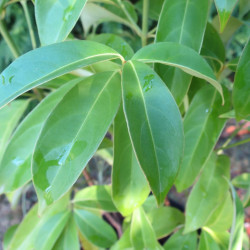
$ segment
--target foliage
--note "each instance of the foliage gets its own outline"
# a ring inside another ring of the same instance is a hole
[[[10,228],[5,234],[4,249],[16,250],[39,249],[101,249],[105,248],[120,249],[242,249],[244,238],[244,207],[249,206],[250,197],[249,174],[245,173],[230,181],[230,159],[223,152],[227,145],[217,149],[216,144],[228,119],[250,120],[250,45],[247,35],[240,36],[239,30],[247,30],[250,7],[248,1],[220,0],[211,1],[207,0],[159,0],[155,1],[101,0],[67,1],[37,0],[32,2],[0,0],[0,47],[2,51],[0,66],[4,69],[0,76],[0,193],[6,193],[10,198],[30,182],[34,185],[38,200],[19,225]],[[97,155],[112,165],[111,184],[95,183],[89,177],[86,167],[91,159]],[[185,212],[168,204],[167,195],[174,186],[187,197]],[[82,173],[91,186],[82,188],[75,184]],[[244,200],[240,200],[233,186],[247,190]],[[114,218],[119,212],[124,218],[122,225]],[[38,27],[34,26],[33,13]],[[17,16],[12,19],[13,12]]]

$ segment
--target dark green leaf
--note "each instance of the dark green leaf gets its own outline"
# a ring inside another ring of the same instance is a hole
[[[102,44],[90,41],[71,41],[69,42],[64,42],[51,45],[34,50],[20,57],[15,61],[6,69],[1,73],[0,78],[3,84],[0,84],[0,107],[4,105],[23,93],[45,82],[78,68],[82,67],[101,61],[115,59],[121,57],[116,51]]]
[[[123,84],[123,98],[125,114],[132,142],[134,148],[139,162],[149,182],[151,188],[157,199],[158,204],[163,203],[166,195],[174,182],[181,160],[183,149],[183,131],[181,117],[177,106],[167,87],[152,69],[146,65],[142,63],[134,61],[129,61],[124,66],[122,78]]]
[[[65,40],[68,35],[73,28],[76,23],[87,0],[71,0],[65,1],[43,0],[36,0],[35,5],[36,21],[40,38],[42,45],[47,45]]]
[[[88,240],[95,245],[101,247],[107,248],[111,246],[117,239],[114,229],[108,224],[105,222],[99,217],[87,211],[79,210],[75,210],[75,219],[78,227],[80,231],[86,238]]]
[[[115,119],[114,126],[114,162],[112,170],[112,196],[115,204],[120,212],[125,216],[130,214],[145,201],[149,194],[150,190],[146,179],[138,163],[134,152],[132,146],[128,132],[127,126],[122,107],[122,104]]]
[[[34,184],[40,201],[46,201],[48,205],[61,197],[73,184],[77,179],[83,169],[94,154],[105,135],[118,109],[121,99],[120,75],[116,72],[104,72],[85,79],[71,89],[54,110],[45,124],[38,140],[33,158],[32,170]],[[41,208],[45,205],[41,202]]]

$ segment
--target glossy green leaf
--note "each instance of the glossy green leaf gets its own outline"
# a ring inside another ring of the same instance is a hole
[[[185,217],[184,216],[178,209],[171,207],[161,207],[154,209],[147,213],[147,216],[155,232],[157,239],[162,238],[172,233],[177,226],[184,224]]]
[[[19,226],[15,233],[13,238],[10,243],[8,250],[30,250],[34,249],[41,250],[46,250],[51,249],[60,235],[64,228],[70,215],[67,209],[68,204],[69,200],[68,194],[59,201],[46,210],[42,216],[38,217],[38,206],[36,205],[31,209]]]
[[[250,65],[250,42],[249,40],[243,52],[237,67],[234,84],[233,91],[233,102],[237,120],[244,119],[250,119],[250,86],[249,81],[250,77],[250,73],[249,69]]]
[[[35,5],[36,22],[37,24],[40,40],[43,45],[47,45],[65,40],[68,35],[73,28],[76,23],[87,0],[69,0],[65,1],[43,0],[36,0]]]
[[[239,188],[246,189],[250,188],[250,173],[244,173],[236,177],[232,180],[232,184],[236,187]]]
[[[50,204],[62,196],[72,186],[79,176],[83,169],[94,154],[105,135],[118,109],[121,99],[120,75],[116,72],[104,72],[85,79],[71,89],[53,111],[47,120],[43,128],[37,143],[33,158],[32,170],[34,183],[39,201],[44,201],[48,204]]]
[[[198,249],[201,250],[221,250],[221,249],[214,239],[205,231],[203,230],[200,238],[199,247]]]
[[[122,236],[110,249],[113,250],[119,250],[124,249],[129,250],[133,250],[132,244],[130,238],[130,227],[126,229]]]
[[[111,195],[111,186],[95,186],[97,185],[93,186],[87,187],[80,191],[76,193],[76,194],[73,200],[75,207],[80,208],[91,208],[104,210],[105,211],[114,212],[118,211],[114,205]]]
[[[139,250],[144,249],[157,249],[157,241],[155,233],[144,211],[142,207],[140,207],[135,210],[133,214],[131,225],[130,233],[130,237],[132,244],[134,248]]]
[[[10,243],[18,227],[18,224],[15,224],[8,228],[4,234],[3,243],[2,241],[3,245],[3,249],[6,250],[7,250]]]
[[[163,5],[158,25],[155,42],[173,42],[185,45],[191,48],[197,52],[200,52],[206,26],[208,14],[209,4],[209,0],[174,0],[176,1],[166,0]],[[192,77],[178,68],[174,68],[163,65],[157,65],[156,70],[169,88],[175,99],[178,105],[180,105],[190,85]],[[167,46],[162,50],[168,50]]]
[[[112,48],[122,55],[123,56],[125,60],[130,60],[134,53],[133,50],[127,42],[122,38],[121,37],[114,34],[99,34],[101,35],[96,35],[88,37],[89,40],[101,43],[106,45]]]
[[[179,44],[171,42],[163,42],[160,43],[149,45],[145,47],[140,50],[134,55],[132,59],[140,61],[146,63],[159,63],[171,66],[176,67],[189,74],[200,78],[204,79],[210,83],[218,90],[222,97],[223,97],[222,87],[217,81],[214,75],[212,70],[205,60],[194,50],[186,46]],[[192,60],[189,59],[192,58]]]
[[[175,183],[178,191],[179,192],[187,188],[192,185],[208,158],[212,151],[225,125],[227,119],[217,118],[222,114],[230,110],[230,99],[228,91],[225,89],[224,93],[225,99],[225,105],[221,107],[221,100],[219,95],[215,89],[210,86],[205,86],[199,90],[193,99],[187,113],[184,118],[184,123],[185,147],[183,160]]]
[[[190,232],[196,230],[201,227],[206,225],[206,223],[212,215],[214,211],[221,203],[221,202],[225,202],[225,198],[228,190],[228,184],[225,178],[229,179],[230,166],[230,162],[228,157],[224,155],[217,156],[213,153],[208,160],[198,181],[193,188],[188,198],[186,208],[185,233]]]
[[[107,248],[111,246],[117,239],[114,229],[108,224],[105,222],[99,217],[87,211],[81,210],[75,210],[75,219],[78,227],[80,231],[86,238],[88,240],[95,245],[101,247]]]
[[[218,12],[220,23],[220,32],[222,33],[225,28],[226,25],[236,4],[238,0],[214,0],[215,2],[216,7]]]
[[[230,234],[230,237],[229,250],[235,250],[242,249],[243,240],[244,232],[244,210],[243,205],[234,188],[232,185],[233,184],[230,184],[231,188],[232,196],[234,204],[234,214],[232,226]]]
[[[27,100],[16,100],[11,103],[7,106],[1,109],[0,110],[0,162],[1,163],[2,158],[8,142],[13,131],[17,125],[24,112],[28,105],[29,101]],[[1,173],[0,175],[0,186],[1,184]]]
[[[70,41],[55,44],[40,48],[27,53],[16,60],[6,69],[2,73],[0,76],[0,107],[4,105],[23,93],[45,82],[76,69],[101,61],[104,61],[118,58],[122,58],[116,51],[102,44],[90,41]]]
[[[69,220],[64,229],[62,233],[55,244],[53,248],[53,250],[70,250],[68,249],[75,250],[80,250],[80,246],[79,242],[77,228],[74,219],[73,215]]]
[[[129,61],[124,65],[122,78],[124,110],[133,146],[137,156],[138,161],[144,172],[151,188],[159,204],[163,203],[166,195],[173,184],[179,167],[183,149],[183,131],[181,117],[177,106],[172,96],[166,86],[156,73],[149,67],[141,62]]]
[[[214,231],[219,232],[227,231],[231,226],[232,225],[233,215],[233,204],[231,196],[232,195],[228,192],[225,199],[224,200],[213,212],[207,221],[205,225],[207,227]]]
[[[55,107],[62,99],[69,90],[83,79],[77,79],[70,82],[61,88],[47,96],[46,98],[29,113],[18,127],[12,137],[12,138],[7,147],[1,164],[0,165],[0,192],[9,192],[14,190],[20,187],[26,183],[31,179],[31,167],[32,155],[37,141],[40,133],[45,122],[48,117]]]
[[[197,249],[197,234],[196,232],[192,232],[188,234],[183,235],[183,230],[181,229],[171,236],[164,245],[164,249],[169,250],[183,250],[188,249],[192,250]]]
[[[132,147],[125,118],[123,111],[122,104],[115,119],[114,126],[114,162],[112,170],[112,196],[115,204],[119,211],[125,216],[129,215],[133,212],[135,208],[141,206],[148,196],[150,191],[149,186],[145,177],[139,165]]]

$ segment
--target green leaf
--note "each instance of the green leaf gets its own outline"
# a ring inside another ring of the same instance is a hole
[[[171,66],[176,67],[189,74],[205,80],[212,84],[218,91],[221,95],[223,100],[223,94],[221,85],[217,81],[212,70],[205,60],[194,50],[186,46],[179,44],[171,42],[163,42],[160,43],[149,45],[141,49],[134,55],[132,59],[140,61],[146,63],[159,63]],[[192,60],[189,59],[192,58]]]
[[[199,247],[198,249],[201,250],[212,250],[210,249],[217,250],[221,250],[221,249],[214,239],[205,231],[203,230],[200,238]]]
[[[115,119],[114,126],[114,162],[112,170],[112,196],[115,204],[119,211],[125,216],[129,215],[133,212],[135,208],[141,206],[148,196],[150,191],[149,186],[145,177],[138,163],[134,152],[132,147],[125,118],[122,107],[122,104]]]
[[[37,216],[38,211],[38,207],[36,204],[25,217],[17,229],[12,240],[11,241],[8,250],[30,250],[34,249],[45,250],[51,249],[60,235],[64,228],[66,224],[70,214],[67,208],[69,201],[69,195],[67,195],[47,209],[41,217]]]
[[[232,184],[230,184],[232,195],[233,200],[234,204],[234,214],[232,226],[230,234],[230,237],[229,250],[235,250],[242,249],[243,240],[244,232],[244,210],[243,205],[238,196]]]
[[[120,75],[116,72],[104,72],[85,79],[71,89],[53,111],[47,120],[43,128],[37,143],[33,158],[32,170],[33,176],[33,180],[41,207],[43,207],[45,202],[49,205],[60,197],[70,189],[79,176],[81,172],[98,148],[104,137],[118,109],[121,99]]]
[[[80,16],[82,10],[87,0],[73,0],[63,1],[45,0],[47,1],[41,0],[36,0],[35,5],[36,22],[37,24],[40,40],[43,45],[47,45],[65,40],[68,35],[73,28]]]
[[[0,78],[3,84],[0,84],[0,107],[6,104],[18,96],[27,91],[45,82],[76,69],[101,61],[104,61],[118,58],[122,58],[116,51],[102,44],[90,41],[69,41],[55,44],[40,48],[27,53],[16,60],[6,69],[1,73]]]
[[[178,209],[171,207],[160,207],[155,209],[154,209],[147,213],[147,216],[155,232],[157,239],[162,238],[168,235],[173,232],[176,227],[182,224],[184,224],[184,215]]]
[[[0,110],[0,160],[0,164],[3,156],[4,156],[4,152],[6,148],[8,142],[13,131],[17,125],[24,112],[28,105],[29,101],[27,100],[16,100],[11,103],[7,106],[1,109]],[[1,173],[0,175],[0,186],[1,184]]]
[[[164,245],[164,249],[169,250],[178,250],[191,249],[189,250],[197,249],[197,233],[195,232],[183,235],[183,230],[181,229],[171,236]]]
[[[118,211],[114,205],[111,195],[111,186],[105,185],[107,186],[93,186],[87,187],[80,191],[76,193],[76,194],[73,200],[74,206],[78,208],[91,208],[104,210],[105,211],[114,212]]]
[[[183,149],[183,131],[181,117],[177,106],[172,96],[166,86],[153,70],[145,64],[134,61],[129,61],[124,65],[122,79],[124,110],[132,142],[138,161],[144,172],[151,188],[159,204],[163,203],[166,195],[173,184],[179,167]]]
[[[193,99],[189,108],[184,118],[184,126],[185,144],[184,155],[182,163],[175,183],[178,191],[179,192],[187,188],[192,185],[208,158],[212,151],[225,125],[227,119],[219,119],[218,117],[222,114],[230,110],[230,98],[227,89],[225,89],[224,94],[226,102],[224,106],[221,106],[221,102],[220,97],[216,90],[210,86],[205,86],[199,90]]]
[[[125,231],[121,237],[110,249],[113,250],[119,250],[124,249],[129,250],[133,250],[133,249],[130,238],[130,227],[128,227]]]
[[[232,180],[232,184],[236,187],[239,188],[246,189],[250,188],[250,173],[244,173],[236,177]]]
[[[155,42],[173,42],[185,45],[191,48],[197,52],[200,52],[206,26],[209,7],[209,1],[207,0],[199,1],[201,0],[166,0],[163,5],[158,25]],[[175,99],[178,105],[180,105],[190,85],[192,77],[178,68],[174,68],[163,65],[157,65],[156,70],[169,88]],[[167,46],[162,50],[168,50]]]
[[[148,213],[153,210],[158,208],[157,202],[155,196],[151,195],[150,195],[143,204],[142,206],[145,212]]]
[[[99,217],[87,211],[81,210],[75,210],[75,219],[78,227],[80,231],[86,238],[88,240],[95,245],[101,247],[107,248],[111,246],[117,239],[114,229],[108,224],[105,222]]]
[[[88,41],[89,40],[101,43],[106,45],[112,48],[122,55],[123,56],[125,60],[130,60],[134,53],[133,50],[127,42],[122,38],[121,37],[114,34],[99,34],[101,35],[96,35],[88,37]]]
[[[77,229],[75,221],[73,216],[71,216],[62,233],[55,244],[53,248],[53,250],[70,250],[68,249],[75,250],[79,250],[80,248],[79,242]]]
[[[246,119],[250,119],[250,86],[249,81],[250,77],[250,73],[249,69],[250,65],[250,42],[249,40],[243,52],[238,64],[236,72],[233,90],[233,102],[237,120]]]
[[[26,183],[31,179],[31,169],[32,155],[37,141],[40,133],[44,124],[48,117],[55,107],[62,99],[69,90],[79,82],[83,79],[77,79],[70,82],[61,88],[47,96],[46,98],[29,113],[18,127],[12,137],[7,147],[1,164],[0,165],[0,192],[9,192],[14,190],[20,187]]]
[[[233,218],[233,204],[231,196],[232,195],[228,192],[224,201],[225,202],[220,203],[220,204],[213,212],[207,221],[205,225],[205,227],[207,227],[212,230],[217,232],[221,232],[226,231],[231,227]]]
[[[220,30],[221,34],[223,32],[228,21],[235,6],[238,0],[214,0],[215,2],[216,7],[218,12],[220,23]]]
[[[78,78],[79,77],[75,75],[68,73],[70,74],[67,74],[60,76],[45,83],[39,86],[39,87],[43,88],[56,89],[63,86],[65,84],[74,79]]]
[[[221,202],[225,202],[225,198],[228,190],[228,184],[225,178],[229,179],[230,166],[230,162],[228,157],[224,155],[221,155],[216,158],[216,155],[213,153],[208,160],[198,181],[193,188],[188,198],[186,208],[186,212],[185,233],[197,230],[199,228],[206,225],[207,222],[212,215],[214,211],[221,203]]]
[[[10,243],[18,227],[18,224],[16,224],[8,228],[6,232],[4,233],[3,244],[3,249],[6,250],[7,250]]]
[[[131,225],[130,234],[130,238],[134,249],[157,249],[157,241],[155,233],[144,211],[142,207],[140,207],[135,210],[133,214]]]

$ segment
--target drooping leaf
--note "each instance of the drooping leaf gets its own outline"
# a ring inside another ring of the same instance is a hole
[[[144,211],[142,207],[140,207],[135,210],[133,214],[131,225],[130,234],[130,238],[134,249],[157,249],[157,241],[155,233]]]
[[[102,44],[90,41],[70,41],[68,42],[64,42],[42,47],[27,53],[16,60],[7,68],[1,73],[0,78],[1,83],[0,86],[0,107],[6,104],[23,93],[45,82],[76,69],[101,61],[115,59],[121,57],[116,51]]]
[[[162,238],[168,235],[173,232],[176,227],[184,223],[185,218],[183,214],[177,209],[172,207],[160,207],[155,209],[154,209],[147,213],[147,216],[155,232],[157,238]]]
[[[71,0],[63,1],[45,0],[47,1],[41,0],[36,0],[35,5],[36,22],[37,24],[40,40],[43,45],[47,45],[59,42],[65,40],[68,35],[73,28],[76,23],[87,0]]]
[[[21,223],[17,229],[15,234],[11,241],[8,250],[29,250],[33,249],[46,250],[51,249],[60,235],[64,228],[70,215],[67,209],[68,204],[69,200],[69,196],[67,195],[47,209],[42,216],[38,217],[38,206],[36,205],[32,208]]]
[[[12,133],[23,114],[29,102],[28,100],[16,100],[11,103],[7,106],[0,110],[0,164],[6,148],[8,142]],[[1,177],[0,179],[0,186],[1,184]]]
[[[214,75],[212,70],[205,60],[194,50],[186,46],[179,44],[171,42],[161,42],[163,43],[158,43],[147,46],[139,50],[131,59],[136,60],[146,63],[159,63],[171,66],[176,67],[189,74],[200,78],[204,79],[210,83],[216,88],[223,98],[223,94],[221,85],[217,81]],[[192,60],[189,59],[192,58]]]
[[[227,23],[234,8],[238,0],[214,0],[215,2],[216,7],[218,12],[220,23],[220,32],[222,33],[224,30]]]
[[[108,224],[105,222],[99,217],[87,211],[81,210],[76,210],[74,211],[75,215],[75,219],[78,227],[80,231],[86,238],[88,240],[95,245],[101,247],[107,248],[114,244],[114,243],[117,239],[114,229]]]
[[[173,249],[173,250],[196,249],[197,247],[197,234],[196,232],[192,232],[188,234],[183,235],[183,230],[181,229],[171,236],[164,245],[164,249],[168,250]]]
[[[230,163],[228,156],[223,155],[217,156],[213,153],[208,160],[198,181],[193,188],[189,196],[187,201],[186,210],[185,233],[197,230],[199,228],[206,225],[206,223],[212,215],[214,210],[224,201],[229,187],[226,179],[225,178],[229,179]]]
[[[221,249],[214,239],[205,231],[203,230],[200,238],[199,247],[198,249],[201,250],[212,250],[210,249],[217,250],[221,250]]]
[[[230,99],[228,91],[225,89],[224,93],[225,101],[225,105],[221,107],[221,100],[219,94],[210,86],[205,86],[199,90],[193,99],[187,113],[184,118],[184,126],[185,144],[183,160],[177,178],[175,182],[178,192],[182,191],[192,185],[211,153],[223,129],[227,119],[221,118],[217,118],[222,114],[230,110]]]
[[[83,79],[77,79],[70,82],[61,88],[47,96],[39,105],[29,113],[18,127],[12,137],[7,147],[1,164],[0,165],[0,192],[9,192],[14,190],[22,186],[26,183],[31,179],[31,162],[33,152],[38,138],[42,128],[46,120],[55,107],[62,99],[69,90],[79,82]]]
[[[172,96],[166,86],[153,70],[142,62],[130,61],[124,65],[122,78],[123,84],[123,101],[125,114],[132,142],[138,161],[144,172],[151,188],[159,204],[163,203],[166,195],[174,182],[181,160],[183,149],[183,134],[181,117],[177,106]]]
[[[207,0],[200,1],[200,0],[166,0],[164,2],[159,20],[155,42],[173,42],[185,45],[191,48],[197,52],[200,52],[207,21],[209,5],[209,1]],[[174,97],[178,105],[180,105],[190,85],[192,77],[178,68],[174,68],[164,65],[157,65],[156,70],[167,85]],[[167,51],[167,47],[162,49]]]
[[[249,71],[250,63],[250,42],[249,40],[244,50],[237,67],[234,84],[233,91],[233,102],[237,120],[243,119],[247,119],[250,120],[250,86],[249,82],[250,76],[250,69]]]
[[[150,191],[147,181],[139,165],[132,147],[125,118],[123,111],[122,104],[115,119],[114,126],[114,162],[112,170],[112,196],[115,204],[119,211],[125,216],[130,214],[145,201]]]
[[[53,248],[53,250],[70,250],[68,249],[75,250],[80,250],[78,235],[76,224],[74,220],[73,216],[71,216],[62,233],[56,242]]]
[[[73,184],[77,179],[83,169],[94,154],[105,135],[118,109],[121,100],[120,77],[118,72],[104,72],[85,79],[71,89],[53,111],[44,126],[38,140],[33,158],[32,170],[34,183],[41,207],[45,205],[43,201],[50,204],[62,196]]]
[[[232,180],[232,184],[236,187],[239,188],[246,189],[250,188],[250,173],[244,173],[240,175],[239,175]]]
[[[111,186],[95,186],[97,185],[93,186],[87,187],[80,191],[76,193],[76,194],[73,200],[75,207],[80,208],[89,208],[100,209],[106,211],[112,212],[116,212],[117,210],[113,202],[111,195]]]

